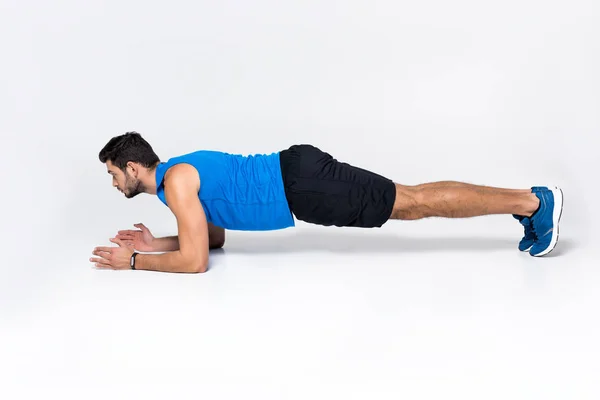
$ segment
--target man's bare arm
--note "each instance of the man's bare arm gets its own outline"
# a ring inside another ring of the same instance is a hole
[[[167,237],[155,238],[152,243],[153,251],[161,252],[174,251],[179,250],[179,241],[178,236],[169,236]],[[225,240],[225,229],[221,227],[216,226],[212,223],[208,222],[209,245],[209,249],[223,248]]]
[[[211,249],[222,248],[225,242],[225,229],[221,227],[216,226],[212,223],[208,223],[209,241],[209,246]]]
[[[179,164],[170,168],[165,175],[165,194],[167,203],[177,219],[178,229],[177,242],[178,250],[160,254],[137,254],[136,259],[136,269],[142,269],[170,272],[206,272],[208,265],[208,223],[203,209],[197,194],[199,190],[200,180],[196,169],[187,164]],[[171,239],[171,245],[175,239]]]

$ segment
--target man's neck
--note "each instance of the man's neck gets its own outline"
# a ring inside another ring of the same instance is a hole
[[[144,192],[148,194],[155,195],[157,194],[156,176],[157,168],[152,169],[154,170],[148,172],[148,173],[142,180],[142,182],[144,186]]]

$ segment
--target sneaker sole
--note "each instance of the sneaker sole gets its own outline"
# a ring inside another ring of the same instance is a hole
[[[561,188],[555,186],[552,190],[554,198],[553,223],[555,228],[553,231],[551,241],[549,245],[546,249],[541,252],[537,254],[532,256],[536,257],[540,257],[548,254],[555,248],[558,241],[559,235],[559,224],[562,213],[564,201],[564,196]]]

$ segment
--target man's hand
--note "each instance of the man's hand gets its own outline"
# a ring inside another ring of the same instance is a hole
[[[133,248],[139,251],[146,252],[150,252],[155,251],[153,243],[155,240],[155,238],[147,227],[143,223],[134,224],[134,226],[140,229],[138,230],[119,230],[116,239],[122,240],[128,247]]]
[[[92,253],[99,257],[94,257],[90,258],[90,261],[95,263],[95,267],[102,268],[119,270],[124,269],[130,269],[130,259],[134,251],[128,247],[122,240],[115,238],[111,238],[110,241],[118,245],[120,247],[106,247],[104,246],[96,247]]]

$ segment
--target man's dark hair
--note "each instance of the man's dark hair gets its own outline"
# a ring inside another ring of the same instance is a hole
[[[132,131],[112,138],[99,153],[99,158],[102,163],[106,163],[108,159],[117,167],[123,171],[126,169],[126,166],[129,161],[136,162],[147,168],[155,166],[160,160],[150,145],[139,133]]]

